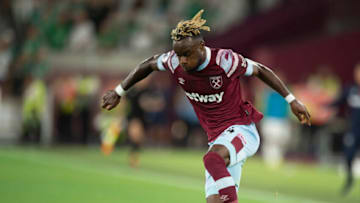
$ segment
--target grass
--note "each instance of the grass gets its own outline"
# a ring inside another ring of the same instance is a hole
[[[147,149],[142,154],[140,168],[134,169],[127,166],[127,149],[116,150],[111,156],[104,157],[97,148],[69,147],[45,148],[19,147],[1,147],[0,152],[0,202],[9,203],[78,203],[83,202],[90,203],[94,202],[111,203],[140,203],[144,202],[151,203],[171,203],[205,202],[203,189],[204,177],[202,162],[202,151],[161,150]],[[358,183],[350,195],[342,198],[338,193],[343,181],[334,168],[319,167],[315,165],[287,164],[277,170],[271,170],[266,168],[259,158],[250,158],[244,166],[239,195],[239,202],[256,203],[315,203],[332,202],[351,203],[360,202],[360,188]]]

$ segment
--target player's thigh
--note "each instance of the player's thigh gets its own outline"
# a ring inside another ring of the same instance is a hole
[[[224,160],[227,167],[230,163],[230,153],[227,147],[223,145],[215,144],[211,146],[209,150],[211,152],[215,152],[221,156]]]
[[[254,124],[250,125],[237,125],[231,126],[220,135],[214,142],[210,144],[210,147],[217,145],[223,145],[228,150],[230,157],[230,167],[244,160],[248,157],[253,155],[258,149],[260,143],[260,139],[258,133]]]

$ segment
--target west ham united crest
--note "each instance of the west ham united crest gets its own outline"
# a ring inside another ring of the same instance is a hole
[[[209,77],[211,87],[215,89],[220,89],[222,87],[223,83],[222,76],[212,76],[214,77]]]

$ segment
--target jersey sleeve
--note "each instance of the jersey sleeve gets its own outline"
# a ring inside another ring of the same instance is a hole
[[[253,67],[255,64],[255,62],[245,58],[241,55],[228,49],[220,49],[217,54],[216,61],[217,65],[219,65],[225,72],[228,78],[236,78],[240,76],[248,76],[252,75],[253,71]]]
[[[157,66],[160,71],[166,71],[167,67],[165,66],[167,66],[167,62],[169,58],[170,54],[170,52],[167,52],[162,54],[158,57],[157,62]]]
[[[173,73],[174,73],[174,71],[179,64],[178,58],[177,57],[174,51],[170,51],[165,53],[164,53],[159,56],[157,60],[157,66],[160,71],[164,71],[169,70]]]

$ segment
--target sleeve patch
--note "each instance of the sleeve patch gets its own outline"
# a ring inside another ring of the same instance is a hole
[[[230,76],[234,73],[238,66],[239,62],[239,58],[238,54],[234,53],[231,54],[233,54],[234,62],[232,65],[230,70],[227,74],[228,77],[232,77]]]
[[[217,65],[218,65],[224,70],[227,75],[233,65],[234,58],[233,56],[233,52],[230,50],[219,50],[216,60]]]
[[[170,52],[168,52],[162,55],[162,63],[166,63],[170,56]]]
[[[166,70],[163,64],[164,62],[165,64],[164,60],[164,56],[167,54],[163,54],[159,56],[157,60],[157,66],[160,71],[165,71]]]
[[[176,55],[174,51],[171,51],[169,55],[167,62],[166,60],[169,70],[170,70],[173,74],[175,70],[179,63],[179,62]]]
[[[173,54],[171,58],[171,65],[172,71],[174,74],[175,69],[179,66],[179,60],[176,54]]]

